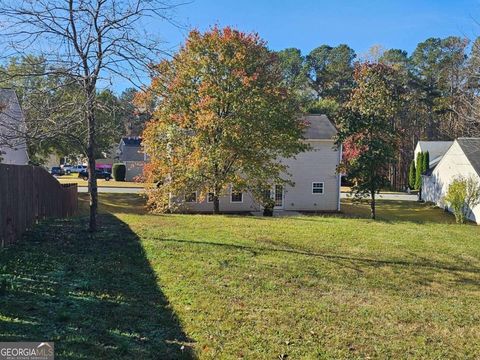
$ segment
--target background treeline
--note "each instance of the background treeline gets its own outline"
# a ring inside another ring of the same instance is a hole
[[[78,82],[72,82],[71,77],[59,75],[61,71],[49,68],[44,58],[32,56],[27,56],[19,58],[11,58],[6,66],[0,66],[0,88],[11,88],[15,89],[24,113],[26,122],[26,135],[30,160],[34,164],[43,164],[48,158],[50,154],[73,157],[85,155],[86,143],[88,129],[84,119],[83,107],[86,97]],[[113,146],[118,144],[121,136],[137,136],[141,135],[146,118],[139,114],[132,102],[138,90],[130,88],[117,95],[111,89],[104,89],[97,92],[96,100],[97,104],[96,123],[97,140],[96,157],[100,158],[111,155]]]
[[[326,113],[332,121],[337,123],[340,110],[347,101],[355,84],[353,75],[356,62],[382,63],[397,69],[395,79],[407,95],[400,113],[392,120],[395,131],[399,134],[398,152],[395,163],[390,165],[389,176],[392,187],[403,190],[408,184],[409,165],[413,157],[414,148],[418,140],[451,140],[458,137],[480,136],[480,104],[479,100],[480,84],[480,38],[473,42],[463,38],[451,36],[446,38],[430,38],[418,44],[415,50],[410,54],[400,49],[383,49],[378,46],[372,47],[366,55],[358,56],[349,46],[344,44],[334,47],[323,45],[316,48],[308,54],[302,54],[299,49],[289,48],[278,52],[286,84],[293,86],[304,111],[312,113]]]

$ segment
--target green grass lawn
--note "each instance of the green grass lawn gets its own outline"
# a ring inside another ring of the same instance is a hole
[[[18,245],[0,251],[1,277],[6,285],[0,296],[0,341],[54,340],[58,358],[79,359],[122,359],[232,358],[259,359],[420,358],[424,359],[479,358],[480,347],[480,226],[453,224],[451,216],[438,209],[416,203],[379,201],[379,221],[368,220],[368,206],[344,202],[344,215],[267,218],[244,216],[182,215],[145,215],[142,198],[131,194],[102,194],[102,231],[91,237],[85,234],[86,218],[45,223],[39,226]]]

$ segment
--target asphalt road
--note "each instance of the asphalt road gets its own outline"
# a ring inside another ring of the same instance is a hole
[[[417,195],[397,193],[387,193],[385,194],[378,194],[376,199],[383,200],[394,200],[413,201],[417,201]],[[118,187],[98,187],[99,193],[141,193],[145,190],[142,188],[134,188],[124,187],[126,188]],[[79,193],[86,193],[88,188],[82,186],[78,188]],[[341,199],[350,198],[350,193],[341,193]]]

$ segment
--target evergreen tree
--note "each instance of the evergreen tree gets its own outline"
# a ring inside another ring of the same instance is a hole
[[[415,162],[416,161],[412,160],[409,170],[409,185],[410,189],[415,189],[416,185],[416,171]]]
[[[423,154],[423,166],[422,173],[424,173],[429,170],[429,153],[428,151]]]
[[[417,190],[420,188],[421,184],[421,177],[423,165],[423,153],[421,152],[417,154],[416,165],[416,172],[415,189]]]

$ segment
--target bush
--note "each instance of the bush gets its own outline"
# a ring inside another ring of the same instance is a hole
[[[265,199],[263,206],[264,207],[263,212],[263,216],[273,216],[274,206],[275,208],[275,202],[273,199],[269,198],[267,199]]]
[[[447,193],[445,197],[445,201],[451,209],[455,216],[457,223],[463,224],[471,213],[472,209],[480,203],[480,185],[478,181],[473,178],[468,178],[458,177],[449,185]]]
[[[416,165],[416,170],[415,189],[418,190],[419,190],[421,186],[421,177],[423,165],[423,152],[422,154],[421,152],[417,154]]]
[[[416,172],[415,161],[413,160],[410,165],[409,172],[409,176],[408,180],[409,184],[409,188],[413,190],[414,188],[415,190],[416,178]]]
[[[125,164],[119,163],[115,164],[114,164],[112,168],[112,174],[116,182],[117,181],[125,181],[126,175],[126,168]]]
[[[423,164],[422,173],[424,173],[429,170],[430,166],[429,165],[430,160],[429,153],[428,151],[423,154]]]

